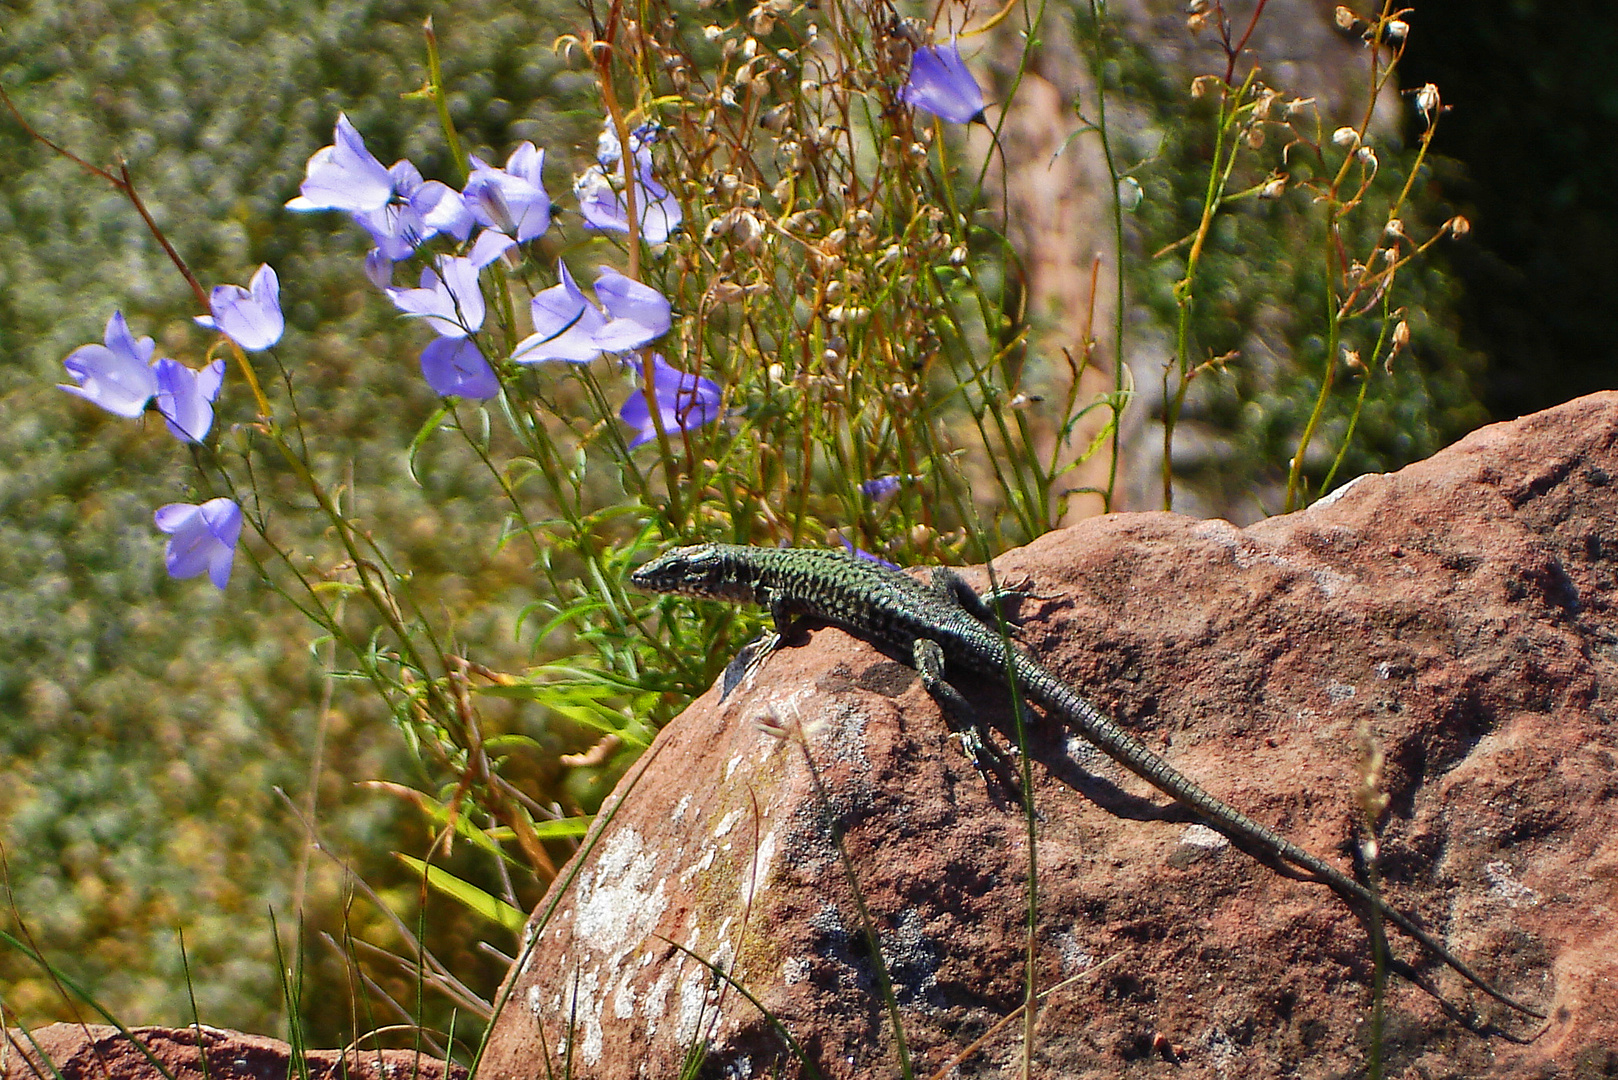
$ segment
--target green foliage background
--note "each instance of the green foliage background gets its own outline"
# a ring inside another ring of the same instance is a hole
[[[315,631],[259,585],[241,561],[229,593],[165,577],[152,510],[187,495],[184,454],[166,434],[109,416],[56,389],[63,355],[100,337],[115,308],[168,354],[196,364],[212,336],[193,326],[190,293],[124,200],[88,174],[29,141],[8,116],[0,134],[0,388],[6,424],[0,426],[0,832],[15,909],[0,912],[0,927],[17,932],[19,911],[37,946],[131,1023],[183,1022],[190,1014],[176,931],[183,930],[203,1022],[274,1031],[280,1009],[268,908],[289,924],[304,836],[276,787],[301,804],[307,790],[322,692],[321,665],[308,651]],[[424,587],[449,596],[468,650],[488,664],[521,667],[531,656],[514,635],[516,613],[533,595],[523,562],[491,552],[501,508],[469,454],[424,452],[420,489],[406,477],[402,452],[436,402],[415,367],[425,331],[395,320],[359,272],[366,239],[339,215],[287,213],[311,151],[330,142],[336,112],[346,110],[384,163],[408,155],[427,175],[451,179],[431,107],[399,98],[422,84],[425,2],[248,0],[226,4],[74,0],[0,5],[0,78],[40,132],[102,167],[124,156],[151,211],[204,283],[241,282],[264,260],[278,267],[289,328],[279,354],[293,359],[305,421],[323,432],[324,476],[354,475],[351,497],[366,525],[401,542]],[[525,137],[551,148],[553,189],[580,145],[590,152],[600,121],[588,83],[563,69],[549,45],[578,15],[505,0],[470,0],[438,15],[453,114],[473,151],[500,157]],[[417,814],[353,782],[377,777],[415,781],[397,735],[380,710],[338,688],[319,789],[322,834],[409,917],[416,891],[389,851],[425,851],[426,828]],[[312,974],[305,1011],[313,1039],[335,1045],[347,1011],[336,954],[317,937],[343,926],[343,875],[314,856],[304,938]],[[17,953],[0,950],[0,999],[29,1023],[69,1016],[60,994]],[[477,950],[470,918],[433,901],[434,941],[488,988],[502,972]],[[551,733],[541,716],[510,711],[504,721],[558,752],[583,745],[584,735]],[[220,422],[250,419],[246,389],[230,372]],[[391,941],[363,901],[349,920],[357,935]],[[533,777],[536,797],[556,798],[554,775]]]

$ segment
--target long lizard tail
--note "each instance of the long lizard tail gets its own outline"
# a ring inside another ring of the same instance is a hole
[[[1543,1020],[1544,1014],[1521,1003],[1496,988],[1411,919],[1356,880],[1212,795],[1142,743],[1060,680],[1025,658],[1016,671],[1023,695],[1053,713],[1070,719],[1081,735],[1113,759],[1170,796],[1239,845],[1255,849],[1253,853],[1301,869],[1361,910],[1374,909],[1487,995],[1516,1010]]]

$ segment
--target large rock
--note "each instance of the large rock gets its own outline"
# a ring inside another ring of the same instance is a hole
[[[1604,394],[1478,432],[1423,464],[1357,481],[1328,503],[1246,528],[1154,512],[1092,519],[998,560],[1001,580],[1028,579],[1039,596],[1023,609],[1025,646],[1217,795],[1351,872],[1361,830],[1362,725],[1386,757],[1379,871],[1388,896],[1502,988],[1548,1012],[1548,1026],[1504,1010],[1395,933],[1392,948],[1433,983],[1439,998],[1398,977],[1389,982],[1382,1049],[1387,1076],[1603,1076],[1618,1070],[1618,783],[1611,718],[1618,681],[1618,623],[1611,603],[1618,549],[1618,394]],[[897,1075],[895,1039],[827,819],[833,818],[882,946],[917,1075],[929,1075],[1021,1004],[1026,947],[1027,824],[954,749],[938,710],[908,669],[838,630],[778,654],[722,704],[712,690],[669,726],[609,802],[600,828],[530,922],[531,949],[513,972],[480,1075],[485,1080],[536,1080],[568,1059],[579,1077],[673,1077],[694,1046],[705,1047],[704,1076],[799,1076],[784,1040],[737,986],[770,1011],[825,1077]],[[1357,1075],[1368,1055],[1374,965],[1366,927],[1326,888],[1283,878],[1232,847],[1055,723],[1032,719],[1030,741],[1038,809],[1038,987],[1080,976],[1048,999],[1032,1033],[1039,1076],[1324,1077]],[[1023,1032],[1020,1019],[994,1032],[958,1075],[1013,1075]],[[962,679],[981,712],[1005,733],[1013,724],[1003,690]],[[802,742],[761,731],[764,717],[806,733]],[[1456,1021],[1457,1011],[1499,1031],[1480,1036]],[[723,983],[695,956],[725,968],[737,985]],[[826,788],[821,797],[805,761],[805,745]]]

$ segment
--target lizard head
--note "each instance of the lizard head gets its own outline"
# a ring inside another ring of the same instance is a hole
[[[745,574],[740,573],[735,561],[727,557],[725,545],[704,544],[671,549],[632,572],[629,579],[636,587],[646,591],[694,597],[751,602],[755,599],[755,590]]]

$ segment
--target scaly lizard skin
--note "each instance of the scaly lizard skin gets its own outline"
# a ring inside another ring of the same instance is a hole
[[[1527,1015],[1543,1017],[1491,985],[1413,921],[1357,881],[1210,794],[1088,702],[1080,694],[1005,639],[990,604],[950,570],[935,567],[931,584],[841,551],[707,544],[672,549],[631,573],[631,582],[645,591],[758,604],[769,608],[776,632],[765,639],[754,663],[782,642],[799,616],[821,620],[910,659],[929,693],[959,717],[971,717],[971,706],[945,679],[945,667],[1006,682],[1010,673],[1018,691],[1052,717],[1069,723],[1107,755],[1189,809],[1195,815],[1277,869],[1324,883],[1353,907],[1379,913],[1488,995]],[[974,736],[967,738],[968,751],[982,753]]]

